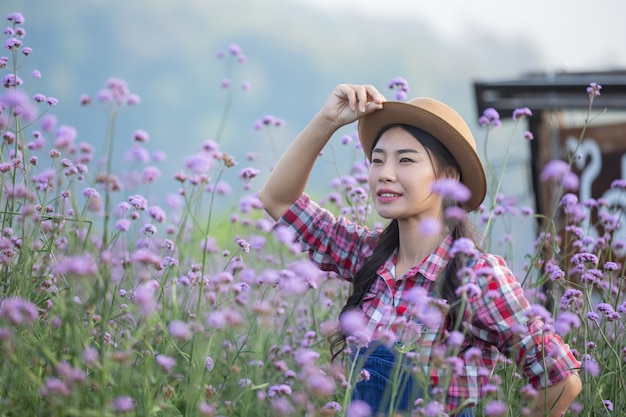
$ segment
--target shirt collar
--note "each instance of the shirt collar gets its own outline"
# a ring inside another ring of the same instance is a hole
[[[417,272],[422,275],[427,279],[434,282],[441,274],[441,272],[447,265],[450,258],[450,249],[453,239],[452,235],[448,234],[442,241],[438,247],[419,265]]]
[[[420,274],[427,279],[435,282],[440,275],[442,270],[446,267],[450,258],[450,249],[453,239],[452,235],[450,234],[444,238],[440,244],[431,254],[426,257],[422,263],[411,268],[411,272],[415,274]],[[378,269],[378,274],[385,278],[393,275],[392,273],[397,257],[397,248],[386,262]]]

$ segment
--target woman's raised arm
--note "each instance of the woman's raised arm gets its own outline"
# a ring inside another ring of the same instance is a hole
[[[341,84],[335,87],[320,111],[313,118],[279,159],[259,193],[259,198],[263,204],[266,211],[273,219],[278,220],[285,212],[301,195],[304,191],[316,159],[328,141],[337,129],[381,108],[385,98],[372,85],[359,85]]]

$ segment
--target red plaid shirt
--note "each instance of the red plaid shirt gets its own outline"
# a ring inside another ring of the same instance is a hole
[[[502,258],[492,254],[480,254],[473,266],[475,271],[488,270],[490,274],[477,274],[468,282],[478,286],[484,295],[471,300],[464,312],[463,323],[466,349],[473,346],[473,352],[480,352],[470,358],[460,355],[464,365],[459,373],[454,374],[449,384],[446,405],[449,412],[456,409],[467,400],[475,404],[480,400],[482,387],[490,383],[489,373],[505,356],[517,363],[534,387],[543,387],[556,383],[573,373],[581,366],[568,347],[557,334],[545,331],[542,318],[530,313],[530,306],[519,283]],[[351,282],[358,271],[373,253],[377,233],[321,208],[304,193],[277,223],[292,229],[312,260],[324,271],[333,271]],[[404,295],[414,286],[422,286],[430,293],[434,292],[438,277],[443,276],[450,257],[451,236],[448,236],[421,264],[413,267],[402,277],[395,279],[394,274],[396,254],[392,255],[378,270],[378,278],[364,297],[361,307],[368,320],[367,328],[373,340],[384,326],[393,327],[402,317],[409,306]],[[420,357],[430,359],[432,345],[440,332],[427,332],[419,338]],[[438,385],[440,367],[429,371],[433,385]]]

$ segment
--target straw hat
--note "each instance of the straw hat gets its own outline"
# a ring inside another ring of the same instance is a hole
[[[476,144],[470,129],[460,115],[447,105],[434,99],[421,97],[413,99],[407,102],[383,102],[383,108],[361,118],[358,123],[358,132],[361,144],[366,156],[369,161],[374,142],[382,129],[389,125],[402,124],[410,125],[424,130],[439,140],[449,151],[455,159],[460,169],[460,180],[471,192],[471,196],[465,205],[468,212],[474,210],[480,206],[486,194],[486,177],[484,169],[476,150]]]

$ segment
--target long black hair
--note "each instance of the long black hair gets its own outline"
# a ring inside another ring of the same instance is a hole
[[[379,268],[392,254],[399,247],[399,227],[397,219],[393,219],[377,237],[373,254],[357,273],[352,282],[352,292],[338,317],[348,311],[358,309],[363,298],[377,278],[377,272]],[[415,137],[426,150],[437,175],[441,172],[451,168],[460,173],[457,162],[445,146],[432,135],[419,128],[408,125],[390,125],[381,130],[374,142],[374,146],[385,131],[393,127],[401,127]],[[461,314],[456,291],[460,283],[458,273],[465,265],[465,261],[460,257],[454,257],[449,262],[445,273],[445,277],[441,277],[438,297],[447,300],[450,307],[446,321],[448,326],[454,326],[457,318]],[[467,218],[460,220],[446,218],[445,223],[453,239],[468,238],[475,242],[475,228]],[[346,345],[346,335],[339,329],[329,338],[330,344],[330,349],[333,360],[343,351]],[[459,203],[450,203],[446,202],[447,205]]]

